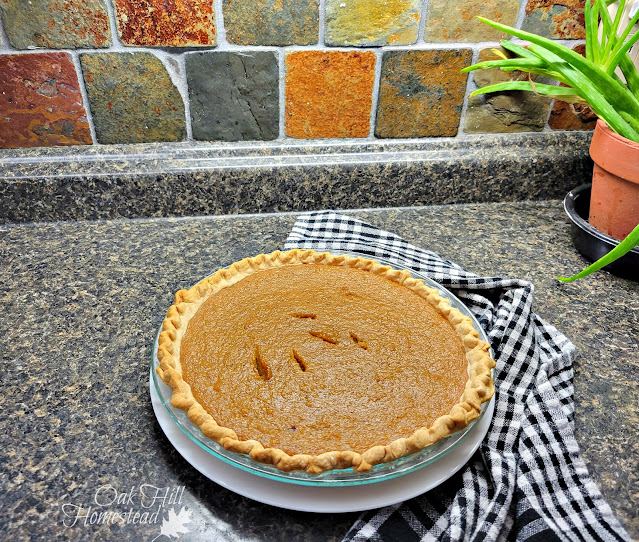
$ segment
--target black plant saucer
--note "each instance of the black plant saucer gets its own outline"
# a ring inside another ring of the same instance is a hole
[[[581,254],[591,261],[595,261],[606,254],[619,243],[619,241],[597,230],[587,222],[589,211],[591,188],[591,184],[584,184],[569,192],[564,200],[564,207],[573,224],[571,234],[574,245]],[[632,250],[622,257],[603,268],[611,273],[620,277],[627,278],[639,282],[639,245]]]

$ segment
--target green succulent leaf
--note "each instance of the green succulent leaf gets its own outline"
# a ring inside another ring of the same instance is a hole
[[[620,41],[613,51],[611,52],[612,56],[606,64],[606,67],[609,73],[613,72],[620,64],[622,58],[627,58],[627,54],[630,49],[639,39],[639,32],[636,32],[631,38],[624,42]],[[639,11],[631,21],[633,27],[639,20]],[[625,40],[627,36],[628,28],[621,37]]]
[[[580,272],[570,277],[558,277],[558,280],[565,282],[571,282],[578,279],[583,278],[602,268],[623,256],[639,244],[639,225],[637,225],[624,240],[604,256]]]
[[[468,67],[462,69],[461,72],[466,73],[480,69],[497,68],[503,69],[508,68],[515,70],[527,71],[532,68],[543,69],[547,67],[547,63],[537,58],[508,58],[504,59],[499,59],[483,61]]]
[[[462,69],[461,72],[466,73],[482,69],[499,69],[505,72],[520,71],[553,79],[565,84],[567,83],[561,73],[550,69],[547,62],[530,52],[526,49],[504,39],[502,46],[506,49],[517,54],[524,51],[527,57],[521,58],[503,58],[504,54],[499,51],[501,58],[483,61],[468,67]],[[497,49],[492,51],[498,53]]]
[[[561,87],[552,85],[537,83],[532,83],[528,81],[509,81],[495,84],[475,90],[468,96],[471,97],[483,94],[513,90],[522,91],[531,91],[537,94],[571,103],[577,103],[586,104],[587,102],[575,93],[574,89],[569,87]]]
[[[614,131],[628,139],[639,142],[639,132],[620,114],[621,110],[630,113],[630,118],[639,119],[639,103],[625,87],[617,83],[610,77],[590,63],[583,72],[549,51],[543,52],[550,64],[555,69],[560,70],[570,85],[575,89],[577,93],[587,101],[591,107]],[[537,53],[538,51],[535,45],[530,45],[531,51]],[[602,92],[602,86],[606,88],[606,92]]]
[[[526,58],[538,58],[527,50],[529,49],[514,43],[508,40],[502,40],[501,44],[503,48],[517,54],[521,57]]]
[[[619,67],[622,72],[625,79],[628,87],[630,91],[634,94],[637,99],[639,99],[639,72],[633,63],[627,55],[621,57],[619,64]]]
[[[596,63],[596,60],[594,56],[594,49],[596,45],[598,45],[597,31],[592,23],[591,14],[592,7],[590,2],[588,0],[585,4],[585,25],[586,41],[585,46],[586,58],[591,61]]]

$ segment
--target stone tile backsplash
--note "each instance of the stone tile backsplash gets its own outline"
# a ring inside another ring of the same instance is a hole
[[[573,40],[575,49],[583,48],[583,0],[503,0],[142,0],[0,0],[0,148],[180,141],[266,141],[292,139],[378,139],[452,137],[466,133],[491,133],[593,129],[592,112],[520,91],[468,98],[473,89],[503,79],[504,73],[461,74],[459,70],[477,60],[492,58],[502,36],[474,18],[481,15],[556,39]]]

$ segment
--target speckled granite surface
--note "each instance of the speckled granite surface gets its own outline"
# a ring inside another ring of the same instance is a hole
[[[67,529],[62,506],[71,515],[113,495],[135,495],[130,505],[116,503],[106,509],[142,511],[135,493],[142,484],[171,489],[185,487],[180,502],[193,516],[180,540],[253,541],[339,541],[357,514],[320,515],[281,510],[243,498],[205,479],[172,448],[156,421],[149,399],[148,370],[153,339],[174,291],[190,285],[219,267],[242,257],[280,248],[295,218],[292,214],[276,215],[0,225],[0,298],[5,312],[0,324],[1,351],[0,438],[1,491],[0,531],[6,539],[151,540],[160,534],[162,518],[151,524],[84,524],[84,519]],[[536,287],[535,312],[561,329],[577,346],[575,386],[577,437],[593,477],[632,537],[639,538],[639,476],[635,465],[639,454],[639,423],[636,407],[639,402],[639,284],[601,273],[577,283],[562,285],[552,277],[577,271],[584,262],[571,246],[569,225],[558,200],[543,202],[503,203],[348,212],[354,216],[393,231],[480,274],[514,276],[532,281]]]
[[[250,143],[245,146],[202,143],[131,145],[0,151],[0,222],[8,222],[208,215],[297,211],[324,208],[369,208],[559,198],[591,177],[592,165],[587,153],[591,134],[583,133],[558,132],[509,135],[484,134],[451,139],[432,139],[417,143],[385,141],[301,142]]]

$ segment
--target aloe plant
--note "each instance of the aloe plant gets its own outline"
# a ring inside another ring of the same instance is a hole
[[[586,0],[585,5],[585,28],[586,34],[585,57],[565,46],[552,40],[478,16],[482,22],[500,31],[530,43],[525,47],[508,40],[501,41],[502,48],[514,54],[514,58],[509,58],[499,50],[493,50],[499,59],[481,62],[461,70],[466,73],[480,69],[498,68],[505,72],[518,71],[553,79],[565,86],[558,86],[534,82],[529,76],[529,81],[511,81],[490,85],[474,91],[470,96],[508,90],[524,90],[571,103],[587,104],[613,131],[628,139],[639,143],[639,71],[628,52],[639,39],[639,32],[632,33],[633,27],[639,22],[639,9],[630,19],[626,26],[621,25],[622,15],[628,12],[626,0],[621,0],[613,20],[607,8],[614,0]],[[563,281],[572,281],[586,276],[624,255],[639,243],[639,225],[610,252],[579,273],[571,277],[558,277]],[[598,25],[601,18],[601,33]]]

